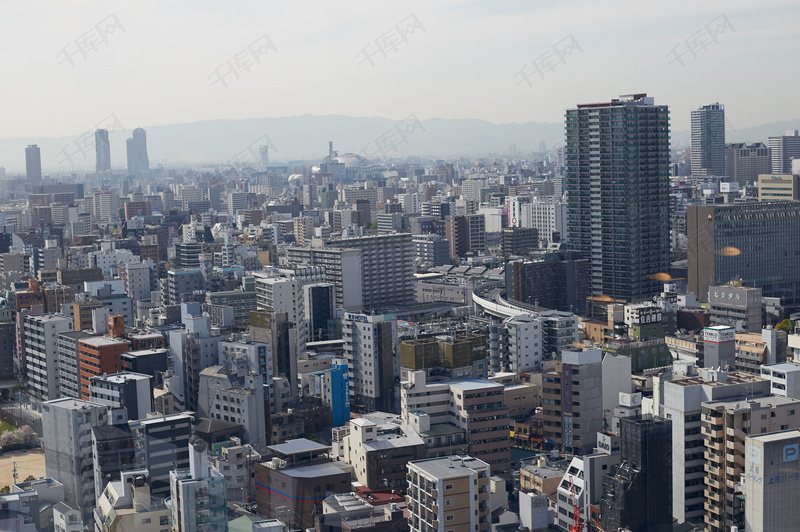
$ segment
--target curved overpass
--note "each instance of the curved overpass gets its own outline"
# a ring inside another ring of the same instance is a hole
[[[533,312],[539,312],[549,310],[533,305],[529,305],[515,301],[513,303],[504,298],[505,292],[505,284],[501,281],[489,281],[474,288],[472,297],[474,306],[484,312],[493,316],[503,319]]]

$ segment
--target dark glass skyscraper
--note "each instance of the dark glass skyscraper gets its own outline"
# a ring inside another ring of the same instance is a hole
[[[102,129],[95,130],[96,154],[96,172],[99,174],[111,171],[110,170],[110,143],[109,141],[108,130]]]
[[[146,138],[146,134],[145,130],[141,128],[137,128],[133,132],[132,138],[128,139],[126,144],[127,152],[127,162],[128,174],[137,178],[147,178],[149,175],[149,160],[147,152]]]
[[[623,527],[634,531],[651,532],[671,532],[673,528],[672,505],[672,480],[671,460],[673,451],[671,421],[656,416],[646,415],[622,418],[620,422],[621,464],[612,466],[610,473],[603,476],[603,494],[600,506],[604,530],[617,530]]]
[[[656,106],[646,93],[622,96],[607,103],[585,104],[566,111],[565,183],[567,191],[568,245],[589,260],[590,291],[593,296],[607,296],[613,299],[631,301],[650,297],[660,291],[660,285],[655,274],[667,271],[670,265],[669,180],[669,111],[667,105]]]
[[[691,175],[696,176],[725,176],[725,121],[724,106],[718,103],[703,106],[691,112]]]

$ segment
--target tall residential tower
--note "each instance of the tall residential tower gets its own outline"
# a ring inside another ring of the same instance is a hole
[[[589,260],[591,291],[594,296],[602,295],[628,301],[649,297],[659,292],[659,282],[653,277],[660,272],[666,272],[670,265],[669,188],[669,111],[667,106],[654,104],[653,98],[644,94],[625,95],[606,103],[583,104],[566,111],[566,169],[568,242],[570,247]]]

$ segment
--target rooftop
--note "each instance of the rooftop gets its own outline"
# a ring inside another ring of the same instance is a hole
[[[759,435],[752,436],[751,439],[760,441],[765,442],[782,441],[793,438],[800,438],[800,429],[792,429],[788,430],[776,432],[767,434]]]
[[[303,438],[290,440],[282,444],[269,446],[269,449],[277,453],[288,455],[305,452],[312,452],[316,451],[321,452],[327,452],[330,447]]]
[[[754,408],[761,409],[795,404],[800,406],[800,400],[781,396],[771,395],[755,397],[746,400],[741,398],[732,400],[705,401],[701,404],[707,407],[716,409],[720,407],[732,412],[748,411]]]
[[[725,381],[717,381],[707,380],[701,377],[693,377],[669,381],[671,383],[683,386],[703,385],[715,387],[718,387],[737,384],[757,382],[765,380],[765,379],[757,375],[752,375],[739,372],[729,372]]]
[[[410,462],[409,469],[412,466],[428,476],[439,479],[452,478],[463,476],[472,470],[484,470],[489,471],[490,466],[481,460],[467,456],[454,456],[450,457],[433,458]]]
[[[300,478],[309,478],[322,477],[345,473],[350,466],[340,462],[322,462],[314,464],[291,468],[281,469],[281,473],[291,477]]]
[[[91,345],[99,347],[113,345],[118,345],[123,344],[127,345],[130,343],[128,341],[123,339],[105,336],[91,336],[93,337],[84,338],[80,339],[80,343]]]
[[[763,364],[762,369],[768,369],[773,371],[792,372],[796,372],[800,371],[800,364],[788,363],[776,363],[778,364],[764,365]]]

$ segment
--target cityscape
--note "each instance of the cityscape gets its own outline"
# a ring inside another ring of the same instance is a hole
[[[247,1],[235,6],[144,2],[138,12],[124,2],[50,4],[42,26],[55,32],[30,48],[20,33],[32,16],[25,8],[0,7],[18,25],[3,39],[22,38],[24,51],[10,59],[8,110],[0,130],[0,532],[786,532],[800,530],[800,123],[784,85],[767,98],[748,76],[721,74],[767,51],[762,32],[774,21],[775,52],[753,75],[781,64],[797,32],[786,23],[800,6],[678,5],[684,14],[647,15],[626,2],[579,2],[582,9],[449,0],[385,7],[354,1],[337,9],[315,2],[315,14]],[[30,89],[23,89],[17,63],[31,60]],[[52,73],[49,94],[39,84],[40,70]],[[605,46],[625,48],[611,58]]]

